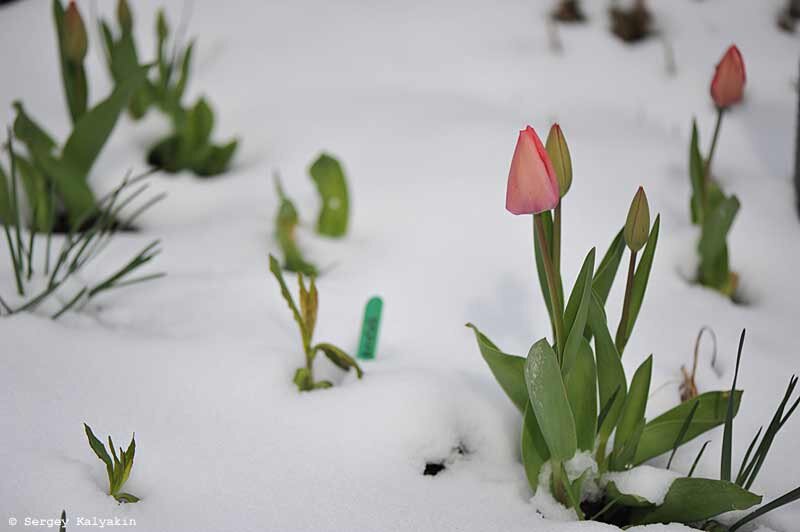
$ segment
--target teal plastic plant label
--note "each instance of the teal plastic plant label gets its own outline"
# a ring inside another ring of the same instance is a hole
[[[368,301],[365,310],[362,326],[357,357],[362,360],[374,360],[377,344],[383,303],[380,297],[375,296]]]

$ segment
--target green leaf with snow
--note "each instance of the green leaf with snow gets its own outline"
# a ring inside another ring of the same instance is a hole
[[[469,323],[466,325],[474,331],[480,352],[496,379],[509,398],[521,412],[525,412],[527,406],[529,402],[527,386],[525,382],[525,370],[526,358],[504,353],[473,324]]]
[[[640,464],[650,459],[670,451],[691,409],[694,402],[699,403],[697,409],[682,440],[686,443],[725,422],[729,391],[713,391],[701,394],[691,401],[687,401],[649,421],[646,425],[639,444],[634,461],[635,464]],[[737,391],[734,398],[734,408],[737,413],[743,392]]]
[[[654,504],[645,497],[632,493],[622,493],[616,485],[614,481],[611,481],[606,484],[606,499],[615,500],[619,505],[632,508],[643,507],[645,508],[654,506]]]
[[[689,523],[702,521],[730,511],[747,509],[761,502],[761,497],[742,488],[731,482],[719,480],[696,478],[678,478],[672,483],[662,504],[653,509],[648,510],[640,509],[633,512],[631,516],[632,524],[668,523],[673,522]]]
[[[553,459],[560,462],[570,459],[575,454],[577,447],[577,439],[575,423],[568,400],[566,391],[555,352],[546,339],[541,339],[530,348],[525,366],[525,379],[531,404],[545,441]]]
[[[336,158],[324,153],[310,166],[309,173],[318,190],[322,203],[317,223],[317,230],[319,234],[332,237],[341,237],[345,235],[348,227],[349,211],[349,198],[345,174],[340,163]]]

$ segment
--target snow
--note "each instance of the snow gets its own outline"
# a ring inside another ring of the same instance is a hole
[[[565,50],[552,53],[543,16],[551,2],[416,1],[195,2],[188,22],[191,34],[200,35],[190,94],[208,96],[216,112],[216,139],[237,135],[243,144],[231,173],[215,180],[157,175],[153,188],[169,197],[142,218],[142,232],[121,236],[97,270],[116,266],[155,237],[165,250],[152,267],[169,273],[165,279],[108,295],[57,322],[32,314],[0,320],[0,434],[0,518],[73,516],[134,518],[137,531],[566,531],[616,530],[601,524],[548,521],[538,515],[518,458],[520,417],[487,370],[465,322],[473,322],[506,352],[523,354],[550,329],[533,267],[530,220],[504,212],[505,181],[518,130],[529,123],[542,135],[558,119],[570,145],[576,177],[564,205],[564,279],[571,284],[589,247],[603,251],[622,223],[637,185],[645,185],[653,214],[662,214],[662,232],[646,300],[623,360],[628,376],[651,353],[655,354],[648,417],[677,404],[681,365],[690,365],[694,339],[701,325],[711,325],[719,338],[718,376],[704,351],[696,379],[701,392],[729,387],[740,328],[749,329],[739,381],[746,394],[735,424],[734,465],[759,426],[772,414],[790,374],[798,370],[796,330],[800,233],[791,183],[799,38],[775,31],[773,17],[783,1],[651,2],[662,36],[629,48],[607,32],[606,3],[585,1],[589,24],[557,29]],[[318,199],[305,169],[322,149],[339,156],[349,176],[353,213],[351,234],[341,243],[299,233],[306,255],[322,267],[317,338],[355,352],[365,301],[377,293],[385,302],[378,354],[360,381],[322,363],[319,373],[337,384],[330,390],[298,395],[290,378],[303,359],[296,329],[267,267],[277,202],[269,176],[278,169],[308,228],[313,224]],[[732,266],[739,272],[747,305],[735,305],[683,278],[695,246],[696,230],[688,221],[687,150],[691,115],[697,116],[706,150],[715,118],[707,89],[714,65],[730,42],[738,43],[749,70],[745,103],[726,115],[714,165],[720,179],[743,203],[730,240]],[[10,124],[12,100],[22,98],[29,112],[62,139],[67,127],[47,0],[26,0],[0,8],[1,111]],[[129,169],[142,170],[145,148],[163,134],[164,122],[153,116],[141,124],[121,123],[92,173],[96,191],[112,189]],[[126,490],[142,498],[140,503],[120,506],[105,494],[105,469],[87,447],[81,422],[126,444],[135,430],[138,454]],[[797,486],[800,462],[793,458],[800,422],[786,424],[753,489],[770,500]],[[713,439],[695,475],[711,478],[718,473],[720,429],[688,444],[677,453],[672,469],[686,472],[704,440]],[[161,1],[138,0],[133,4],[140,44],[151,49],[153,13]],[[776,531],[791,531],[800,517],[798,503],[758,520]],[[108,82],[95,47],[88,62],[94,99],[107,92]],[[0,294],[14,292],[6,251],[0,251]],[[608,316],[619,316],[623,284],[619,278],[609,301]],[[435,477],[421,475],[427,461],[447,462],[447,469]],[[665,42],[674,52],[677,74],[665,73]],[[630,530],[681,532],[683,525],[657,525]],[[168,2],[169,18],[177,25],[181,2]],[[113,2],[96,2],[95,11],[111,13]],[[86,15],[92,2],[78,2]]]
[[[641,465],[626,471],[609,473],[602,478],[606,482],[613,482],[621,493],[635,495],[642,497],[656,505],[662,504],[674,480],[682,475],[674,471],[647,465]]]

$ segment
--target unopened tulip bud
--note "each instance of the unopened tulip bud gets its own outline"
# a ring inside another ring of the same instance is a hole
[[[745,66],[741,54],[736,46],[732,45],[728,49],[718,64],[710,87],[711,97],[718,108],[723,109],[742,101],[744,87],[746,79]]]
[[[638,252],[646,243],[648,239],[650,228],[650,217],[648,201],[645,192],[640,186],[634,197],[630,207],[624,228],[624,238],[628,247],[634,252]]]
[[[560,197],[564,197],[571,186],[572,180],[572,166],[571,159],[567,143],[559,124],[554,124],[550,130],[546,142],[546,149],[555,170],[559,185]]]
[[[123,31],[127,33],[131,32],[133,23],[130,9],[127,0],[119,0],[117,6],[117,17],[119,24]]]
[[[506,209],[513,214],[534,214],[553,209],[559,203],[559,186],[555,170],[544,146],[533,128],[528,125],[525,130],[520,131],[513,157],[507,183]]]
[[[84,23],[75,2],[71,1],[65,13],[64,20],[64,49],[66,57],[71,61],[77,63],[81,62],[86,57],[88,44],[87,39],[87,35]]]
[[[169,32],[169,28],[167,23],[165,14],[163,9],[159,9],[157,16],[156,28],[159,41],[161,42],[165,41],[167,37]]]

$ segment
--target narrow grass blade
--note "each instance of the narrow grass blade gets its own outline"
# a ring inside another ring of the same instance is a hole
[[[710,441],[706,441],[702,446],[691,467],[686,477],[692,477],[693,474],[704,452]]]
[[[782,496],[776,499],[752,512],[732,525],[729,529],[730,532],[734,532],[742,526],[747,523],[771,511],[800,499],[800,486]]]
[[[700,403],[697,401],[695,401],[689,414],[680,430],[673,446],[673,449],[668,461],[667,465],[667,469],[670,469],[672,461],[679,447],[684,443],[683,440],[688,430],[694,416]]]
[[[743,345],[746,333],[743,328],[740,338],[733,381],[729,397],[723,438],[720,479],[728,482],[731,478],[732,437],[733,433],[734,403],[734,399]]]

